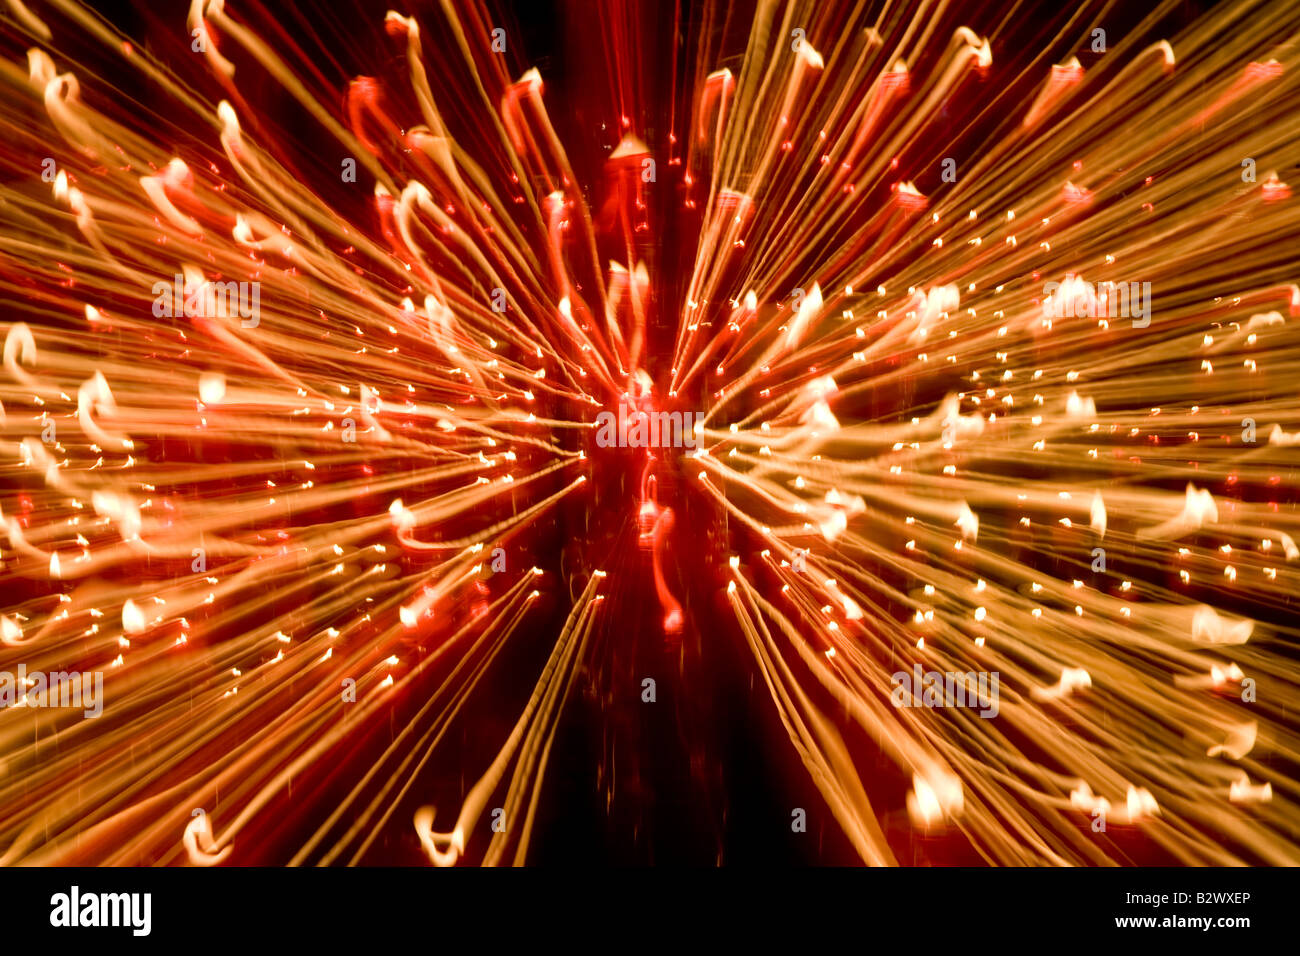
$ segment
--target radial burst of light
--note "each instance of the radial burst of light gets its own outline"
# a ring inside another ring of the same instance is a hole
[[[1300,465],[1300,212],[1291,188],[1300,154],[1300,6],[1245,0],[1186,23],[1171,1],[1121,27],[1106,4],[1055,15],[815,2],[604,4],[574,36],[574,102],[556,102],[505,15],[471,0],[382,18],[384,48],[358,51],[371,74],[340,85],[341,64],[292,40],[312,21],[239,3],[195,0],[186,22],[163,22],[180,54],[152,53],[85,6],[7,0],[0,71],[1,672],[103,674],[102,714],[92,719],[12,682],[0,714],[0,863],[373,863],[397,834],[434,864],[526,862],[546,818],[546,784],[563,717],[586,694],[606,713],[648,705],[621,638],[651,628],[685,695],[714,685],[705,660],[742,667],[776,732],[763,745],[804,769],[826,819],[863,863],[911,862],[926,839],[942,838],[989,864],[1299,863],[1296,466]],[[898,673],[997,674],[997,708],[898,707]],[[612,447],[597,439],[603,412],[677,435],[670,447]],[[596,776],[605,806],[625,798],[608,751]],[[582,125],[585,153],[560,134]]]

